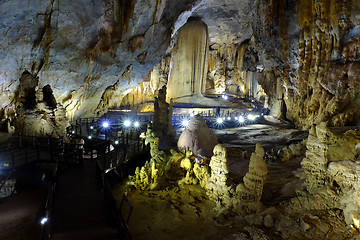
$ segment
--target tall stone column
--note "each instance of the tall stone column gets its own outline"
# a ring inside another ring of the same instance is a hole
[[[175,102],[191,102],[191,96],[199,95],[204,92],[208,66],[208,52],[209,46],[208,33],[208,29],[206,24],[200,20],[196,19],[190,19],[179,31],[177,42],[172,54],[168,84],[167,90],[168,88],[167,100],[173,98]]]

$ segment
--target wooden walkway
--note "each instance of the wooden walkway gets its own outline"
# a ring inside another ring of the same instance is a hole
[[[57,184],[57,189],[51,222],[52,226],[51,239],[58,240],[73,240],[82,239],[91,240],[100,239],[104,240],[117,239],[117,229],[111,227],[106,215],[104,199],[104,194],[99,185],[96,179],[96,160],[83,159],[83,164],[60,175]]]

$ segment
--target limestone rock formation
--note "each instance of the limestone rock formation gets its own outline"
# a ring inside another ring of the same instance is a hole
[[[178,183],[179,185],[183,184],[192,185],[190,184],[196,185],[198,182],[198,178],[195,176],[193,168],[194,168],[194,158],[190,159],[191,153],[190,151],[187,151],[184,158],[182,159],[180,163],[180,167],[184,169],[186,173],[185,174],[184,178],[179,181]]]
[[[358,148],[360,141],[360,132],[347,128],[328,128],[325,122],[311,128],[307,144],[306,156],[301,163],[304,169],[304,173],[302,177],[305,181],[306,189],[299,189],[297,198],[292,200],[293,205],[289,205],[289,211],[294,208],[301,208],[313,210],[323,210],[340,209],[344,212],[345,220],[348,225],[352,224],[359,230],[358,218],[360,220],[360,203],[358,199],[359,195],[359,175]]]
[[[179,149],[183,152],[190,150],[194,155],[200,155],[206,157],[211,157],[213,149],[218,142],[217,138],[207,126],[202,116],[200,115],[196,115],[190,120],[189,124],[180,135],[177,145]]]
[[[309,138],[308,138],[306,155],[301,164],[305,171],[305,176],[306,180],[305,183],[309,192],[314,193],[323,186],[326,179],[326,175],[328,170],[328,166],[331,162],[335,162],[349,160],[355,160],[356,151],[355,146],[360,142],[360,138],[358,132],[352,130],[342,134],[337,134],[336,132],[329,129],[324,122],[311,128],[309,132]]]
[[[173,98],[175,102],[193,102],[191,96],[204,94],[207,71],[208,55],[208,45],[209,45],[207,24],[197,19],[189,19],[187,23],[179,30],[177,42],[173,51],[169,75],[168,88],[168,93],[167,97],[169,100]]]
[[[256,148],[254,153],[252,153],[250,160],[249,166],[249,170],[246,174],[243,179],[244,183],[239,184],[236,188],[236,201],[234,204],[235,207],[238,207],[242,205],[248,205],[249,209],[251,206],[249,205],[256,206],[259,202],[262,195],[263,189],[267,176],[268,171],[266,163],[264,159],[265,152],[261,144],[256,144]]]
[[[4,111],[8,114],[15,96],[15,91],[19,85],[18,80],[26,68],[32,75],[39,77],[39,86],[50,85],[57,103],[62,103],[68,118],[94,115],[98,105],[107,108],[120,106],[121,98],[133,88],[143,81],[151,69],[163,58],[170,44],[171,29],[182,12],[190,10],[198,4],[198,0],[180,1],[161,1],[107,0],[99,2],[87,0],[70,1],[66,0],[62,1],[37,0],[24,3],[23,1],[1,1],[0,6],[1,37],[0,56],[0,88],[2,93],[0,97],[0,112]],[[119,88],[111,89],[114,94],[104,94],[107,88],[120,80]],[[123,73],[127,72],[130,67],[132,69],[129,78],[122,79]],[[13,118],[13,116],[0,114],[1,120]]]
[[[149,73],[142,83],[141,83],[125,96],[122,99],[120,106],[144,112],[149,111],[153,111],[153,107],[149,107],[149,102],[153,102],[155,96],[158,96],[158,92],[163,86],[167,84],[170,65],[171,55],[166,55]]]
[[[225,146],[221,144],[219,144],[214,147],[213,151],[214,155],[212,157],[209,165],[211,169],[211,174],[207,184],[206,185],[207,194],[211,200],[215,201],[219,209],[223,208],[221,207],[230,208],[232,205],[232,197],[234,196],[235,192],[234,186],[230,179],[228,175],[229,169],[227,159],[227,150]]]
[[[254,34],[256,41],[257,49],[264,49],[258,55],[258,60],[257,64],[259,71],[257,79],[273,102],[284,101],[285,117],[307,130],[313,124],[318,124],[326,120],[330,126],[355,125],[359,120],[360,116],[356,108],[359,102],[358,95],[359,91],[358,74],[358,61],[354,47],[359,45],[357,39],[359,35],[357,28],[359,24],[359,4],[355,1],[329,1],[325,0],[283,1],[261,1],[256,2],[258,12],[256,16]]]
[[[159,90],[158,95],[158,96],[159,97],[155,98],[154,105],[154,109],[153,122],[152,127],[155,134],[164,141],[166,141],[168,145],[172,145],[171,144],[174,140],[176,133],[172,125],[172,105],[169,105],[166,101],[166,86],[164,86]]]
[[[150,151],[151,159],[145,163],[144,167],[137,167],[135,171],[135,176],[129,176],[130,181],[131,181],[130,185],[135,185],[136,188],[143,190],[152,190],[160,188],[162,183],[161,179],[164,175],[165,166],[167,162],[168,157],[164,152],[159,150],[159,144],[160,140],[159,139],[149,125],[146,133],[145,144],[150,144]]]
[[[39,78],[33,75],[29,71],[24,71],[20,79],[20,84],[15,94],[15,99],[14,103],[16,111],[13,112],[13,121],[8,123],[15,127],[17,133],[33,136],[48,136],[57,137],[65,135],[65,129],[68,123],[65,110],[61,104],[57,103],[52,93],[52,89],[50,85],[47,85],[41,88],[39,84]]]

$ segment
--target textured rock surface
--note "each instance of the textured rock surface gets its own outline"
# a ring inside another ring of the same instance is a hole
[[[195,95],[199,95],[205,92],[206,75],[208,67],[208,54],[209,42],[207,25],[199,19],[190,19],[187,23],[179,29],[177,41],[172,53],[171,66],[169,74],[168,88],[169,90],[167,95],[168,99],[174,99],[175,102],[188,102],[192,103],[193,101],[191,97]]]
[[[286,104],[286,117],[304,128],[308,128],[314,123],[318,124],[323,121],[328,121],[329,125],[340,126],[347,124],[356,124],[359,120],[359,113],[354,109],[358,102],[359,84],[357,79],[358,61],[354,48],[357,44],[359,17],[359,3],[355,1],[347,1],[343,0],[335,1],[322,0],[318,1],[309,0],[303,1],[257,1],[259,13],[256,17],[258,25],[255,29],[255,37],[258,48],[263,50],[259,57],[257,65],[263,67],[258,77],[258,81],[273,100],[284,99]]]
[[[163,57],[170,43],[171,29],[178,17],[183,11],[188,10],[195,4],[196,0],[178,1],[160,1],[108,0],[97,2],[86,0],[71,1],[39,0],[32,1],[1,1],[0,6],[0,33],[1,37],[0,56],[0,85],[1,91],[0,108],[4,119],[13,118],[15,113],[12,109],[16,108],[12,102],[15,91],[18,87],[21,73],[27,70],[33,75],[39,77],[39,87],[49,84],[53,90],[56,101],[64,107],[68,118],[94,114],[96,108],[101,112],[112,106],[119,106],[121,102],[121,97],[142,81],[155,64]]]
[[[184,152],[188,150],[192,152],[195,155],[200,155],[206,157],[211,157],[212,155],[213,149],[218,142],[217,138],[208,127],[205,122],[201,115],[197,115],[190,120],[189,124],[183,131],[180,136],[177,144],[178,148]]]
[[[352,130],[346,131],[346,128],[337,128],[329,129],[324,122],[319,125],[311,128],[307,144],[306,156],[301,163],[304,169],[304,173],[301,177],[305,179],[306,190],[298,189],[298,197],[292,200],[293,204],[289,208],[291,212],[298,207],[313,210],[322,210],[341,209],[344,214],[345,220],[348,225],[353,224],[357,230],[360,227],[358,223],[360,217],[359,186],[358,188],[359,178],[359,151],[360,135],[358,131]]]
[[[242,93],[260,97],[265,90],[271,105],[277,106],[277,113],[283,112],[287,118],[304,128],[309,128],[311,124],[327,121],[329,125],[339,126],[359,123],[360,115],[356,110],[360,85],[357,77],[359,56],[358,49],[360,5],[356,0],[319,1],[309,0],[302,1],[228,0],[219,2],[214,0],[161,1],[107,0],[98,3],[88,0],[69,1],[35,0],[25,2],[17,1],[2,1],[0,6],[1,34],[0,59],[0,116],[4,124],[12,124],[17,108],[13,101],[21,74],[26,70],[39,79],[37,87],[50,86],[57,104],[65,109],[68,119],[104,112],[109,108],[151,100],[161,86],[166,84],[170,65],[161,63],[149,74],[150,70],[165,56],[168,64],[169,54],[176,41],[178,31],[190,17],[198,17],[208,26],[209,40],[209,69],[205,86],[207,91],[213,93]]]
[[[236,202],[234,203],[235,207],[240,207],[242,205],[248,205],[247,208],[251,209],[258,204],[261,198],[268,171],[266,163],[264,159],[265,152],[261,144],[256,144],[256,148],[254,153],[252,153],[250,160],[249,166],[249,170],[246,174],[243,179],[244,183],[239,184],[236,188]]]
[[[234,186],[231,181],[229,177],[229,169],[227,159],[227,150],[225,146],[221,144],[219,144],[214,147],[213,151],[214,155],[212,157],[209,165],[211,169],[211,174],[208,183],[206,184],[207,194],[212,201],[216,202],[218,210],[223,207],[228,208],[232,206],[232,198],[235,192]]]

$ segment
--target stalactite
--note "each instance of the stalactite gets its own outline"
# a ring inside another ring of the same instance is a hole
[[[155,9],[154,7],[153,17],[152,24],[154,25],[156,20],[156,16],[157,14],[158,8],[161,4],[161,0],[156,0]]]
[[[135,2],[134,0],[113,0],[114,14],[113,28],[114,30],[112,38],[118,43],[122,40],[122,38],[124,31],[128,32],[130,21],[133,17]]]
[[[45,33],[42,40],[43,54],[45,59],[44,62],[44,70],[47,70],[49,61],[50,53],[50,45],[53,40],[52,38],[52,34],[51,19],[52,17],[54,0],[51,0],[51,1],[47,8],[45,13],[44,14],[44,25]]]
[[[207,61],[208,57],[208,30],[206,24],[199,20],[190,20],[180,29],[176,45],[172,55],[171,66],[168,85],[168,99],[173,98],[179,98],[187,96],[192,96],[199,95],[204,92],[208,65]]]

